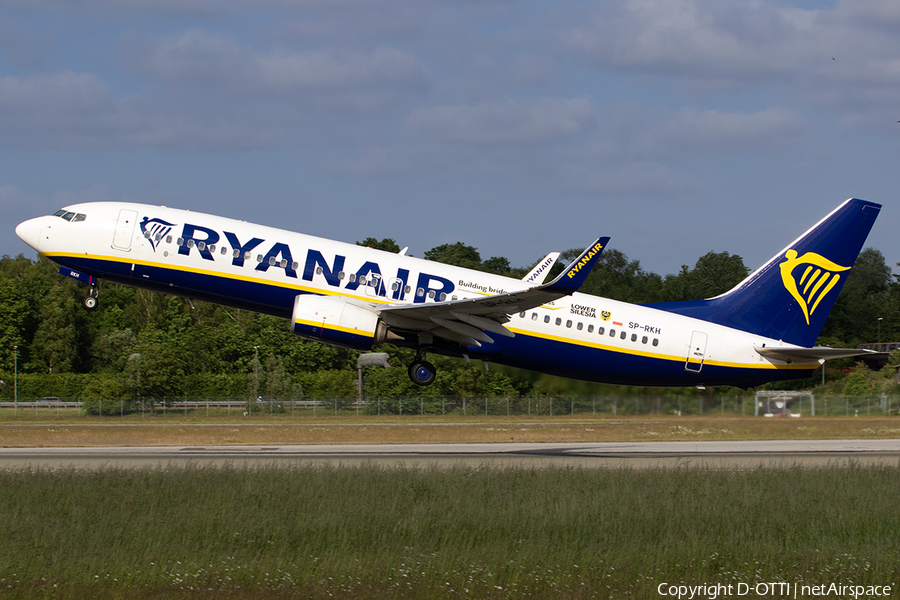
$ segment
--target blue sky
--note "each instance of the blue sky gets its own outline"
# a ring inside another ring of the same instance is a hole
[[[417,257],[436,245],[460,241],[478,248],[483,257],[506,256],[515,266],[528,266],[548,252],[584,246],[600,234],[650,272],[672,273],[709,251],[737,253],[753,269],[851,195],[886,205],[869,239],[893,268],[900,260],[897,196],[900,182],[900,4],[894,0],[849,0],[837,3],[715,0],[656,0],[525,2],[498,0],[79,0],[0,0],[0,227],[0,254],[32,253],[12,232],[18,222],[77,201],[104,200],[147,202],[210,212],[351,242],[368,237],[391,237]]]

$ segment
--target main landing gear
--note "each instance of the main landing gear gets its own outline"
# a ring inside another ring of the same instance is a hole
[[[422,386],[428,386],[434,382],[436,375],[436,367],[425,359],[425,350],[420,350],[417,354],[415,359],[410,365],[408,369],[408,373],[411,380],[416,384]]]

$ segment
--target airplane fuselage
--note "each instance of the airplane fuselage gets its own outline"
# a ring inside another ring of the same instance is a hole
[[[114,282],[289,318],[297,295],[312,294],[341,298],[373,307],[438,304],[523,290],[531,285],[520,280],[207,214],[157,206],[120,203],[86,203],[67,207],[65,213],[25,221],[16,232],[39,252],[78,275],[84,274]],[[488,361],[584,380],[633,385],[681,386],[688,385],[755,385],[769,381],[809,376],[821,363],[817,360],[780,360],[762,355],[754,348],[788,346],[778,340],[650,307],[626,303],[576,292],[560,299],[510,314],[505,326],[515,337],[496,336],[482,346],[435,343],[432,351],[480,358]],[[414,346],[414,341],[399,338],[395,343]]]

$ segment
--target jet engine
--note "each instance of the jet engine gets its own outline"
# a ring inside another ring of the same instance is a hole
[[[367,307],[355,304],[345,299],[311,294],[296,296],[291,321],[291,332],[306,339],[354,349],[367,350],[385,341],[388,330],[375,311]]]

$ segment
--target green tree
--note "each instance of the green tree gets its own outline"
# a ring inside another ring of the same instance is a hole
[[[477,248],[463,244],[461,241],[454,244],[444,244],[435,247],[425,252],[424,259],[476,270],[483,270],[482,261]]]
[[[401,249],[394,239],[390,238],[384,238],[381,240],[372,237],[368,237],[361,241],[357,241],[355,245],[381,250],[392,253],[398,253]]]
[[[883,320],[882,339],[889,342],[897,334],[900,317],[897,312],[898,306],[898,289],[892,282],[891,270],[885,263],[884,257],[880,251],[872,248],[866,248],[859,255],[830,314],[823,327],[821,336],[842,339],[846,345],[854,346],[860,343],[877,341],[880,316]]]
[[[718,253],[710,252],[696,260],[693,270],[683,265],[680,272],[676,275],[667,276],[664,281],[663,295],[667,301],[680,301],[706,299],[719,295],[728,291],[747,277],[748,270],[745,266],[741,257],[724,252]]]

